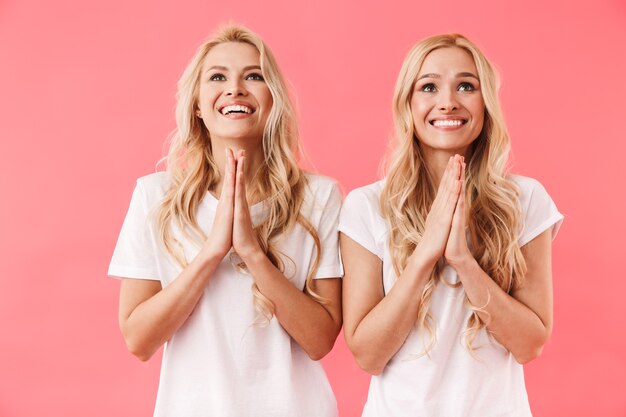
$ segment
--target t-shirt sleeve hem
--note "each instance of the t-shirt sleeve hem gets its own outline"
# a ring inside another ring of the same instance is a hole
[[[375,245],[367,241],[363,238],[356,232],[349,227],[344,224],[339,224],[338,230],[350,238],[370,252],[375,255],[380,259],[383,260],[383,255]]]
[[[564,217],[561,213],[555,213],[547,219],[542,223],[531,231],[527,232],[519,239],[519,243],[520,247],[528,243],[536,237],[551,227],[553,227],[552,232],[552,239],[555,238],[561,225],[563,221]]]
[[[154,280],[159,281],[158,274],[154,270],[133,267],[118,265],[110,265],[107,275],[113,278],[126,278],[137,279]]]
[[[341,265],[331,265],[333,266],[320,267],[316,273],[314,279],[322,279],[339,278],[343,278],[343,269]]]

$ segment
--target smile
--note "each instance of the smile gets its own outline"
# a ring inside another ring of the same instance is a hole
[[[252,114],[255,110],[245,105],[227,105],[229,106],[225,106],[220,109],[220,113],[224,115],[235,114]]]
[[[439,119],[437,120],[432,120],[428,123],[436,127],[456,127],[464,125],[467,121],[463,119]]]

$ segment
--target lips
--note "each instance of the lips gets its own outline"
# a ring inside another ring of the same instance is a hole
[[[444,119],[434,119],[429,121],[430,124],[435,127],[446,128],[460,127],[466,123],[467,123],[467,119],[459,118],[446,118]]]
[[[256,109],[248,104],[240,103],[229,103],[217,109],[221,114],[226,116],[230,115],[239,114],[245,115],[254,113]]]

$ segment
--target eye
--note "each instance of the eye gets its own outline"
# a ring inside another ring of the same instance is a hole
[[[246,80],[263,81],[265,81],[264,80],[263,76],[259,73],[249,73],[245,78]]]
[[[216,74],[212,74],[209,79],[211,81],[226,81],[226,77],[222,74],[220,73],[214,73]]]
[[[467,82],[460,83],[457,89],[459,91],[474,91],[475,89],[475,88],[471,83]]]
[[[437,90],[436,86],[432,83],[426,83],[428,84],[424,84],[420,89],[420,91],[427,92],[433,92],[437,91]]]

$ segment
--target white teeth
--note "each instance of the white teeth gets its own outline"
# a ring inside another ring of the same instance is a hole
[[[435,120],[434,122],[433,120],[433,125],[437,127],[445,127],[456,126],[460,126],[464,123],[463,122],[462,120]]]
[[[229,105],[231,106],[226,106],[221,109],[221,113],[224,115],[228,115],[229,113],[234,112],[250,114],[252,113],[252,109],[246,106],[240,105]]]

